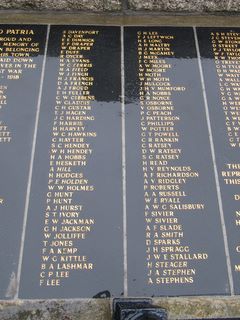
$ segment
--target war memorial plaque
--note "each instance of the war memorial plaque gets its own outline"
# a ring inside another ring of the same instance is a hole
[[[240,39],[240,28],[198,28],[197,30],[205,83],[215,150],[220,186],[222,200],[222,204],[226,227],[226,231],[228,243],[233,279],[234,292],[240,295],[240,195],[240,191],[239,187],[240,183],[240,87],[240,53],[239,49]]]
[[[28,216],[19,298],[62,298],[93,297],[104,291],[109,295],[120,296],[123,291],[122,207],[121,116],[120,94],[121,96],[120,28],[70,26],[51,26],[41,106]]]
[[[240,191],[239,136],[240,132],[239,55],[240,29],[175,27],[149,27],[71,26],[1,25],[0,30],[0,180],[1,247],[0,254],[0,299],[26,299],[77,298],[206,295],[231,295],[240,293],[240,243],[239,239],[240,211]]]
[[[126,127],[127,211],[128,255],[128,291],[130,296],[163,296],[217,294],[229,294],[229,289],[224,246],[209,138],[193,31],[192,28],[153,27],[145,28],[130,27],[125,29],[125,77]]]
[[[29,169],[31,154],[32,139],[34,131],[42,66],[47,26],[28,25],[0,25],[0,137],[0,217],[1,221],[0,226],[0,237],[1,241],[0,260],[0,299],[11,297],[16,281],[22,230]]]

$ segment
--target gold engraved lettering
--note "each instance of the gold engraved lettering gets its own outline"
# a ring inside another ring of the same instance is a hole
[[[50,166],[46,196],[46,203],[44,215],[42,258],[40,269],[40,286],[59,286],[64,279],[70,277],[72,272],[93,271],[95,266],[81,246],[94,230],[95,219],[87,216],[85,212],[86,208],[82,203],[75,203],[74,197],[77,192],[82,194],[95,192],[95,187],[85,173],[90,158],[94,152],[93,145],[97,135],[90,124],[95,122],[95,117],[92,113],[92,103],[95,99],[91,89],[94,83],[94,78],[91,74],[94,65],[86,53],[94,49],[95,39],[99,35],[99,30],[65,30],[62,34],[56,94],[49,161]]]
[[[172,82],[169,71],[174,72],[174,66],[168,58],[176,56],[173,47],[174,35],[163,35],[159,32],[151,31],[137,32],[138,56],[139,102],[139,110],[141,130],[142,167],[143,173],[143,185],[145,205],[144,215],[145,221],[147,283],[151,285],[171,285],[192,284],[197,274],[197,269],[192,267],[192,261],[203,261],[208,259],[207,253],[203,252],[192,253],[190,245],[184,243],[185,234],[179,213],[203,212],[205,207],[204,203],[191,203],[188,199],[190,194],[186,190],[185,186],[189,180],[198,180],[199,172],[195,170],[189,165],[178,165],[178,160],[182,159],[183,151],[179,146],[181,136],[177,129],[177,125],[181,120],[181,116],[175,111],[175,103],[172,98],[173,93],[179,95],[183,94],[187,89],[183,86]]]
[[[32,29],[20,29],[12,28],[10,29],[0,29],[0,72],[3,84],[0,87],[0,116],[1,114],[1,110],[8,108],[8,91],[11,86],[11,81],[21,80],[27,70],[36,69],[36,65],[33,61],[33,56],[38,55],[40,50],[39,43],[35,41],[34,32]],[[0,143],[10,143],[12,140],[12,129],[9,129],[7,124],[0,120]],[[10,80],[10,85],[9,83],[8,80]]]

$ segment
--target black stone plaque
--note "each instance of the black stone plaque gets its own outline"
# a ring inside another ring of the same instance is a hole
[[[240,242],[239,238],[240,218],[240,67],[240,28],[197,28],[196,39],[192,27],[125,27],[123,40],[121,44],[120,27],[86,26],[51,26],[49,34],[46,26],[26,25],[0,25],[0,175],[1,179],[0,194],[1,240],[3,245],[0,251],[0,299],[13,298],[33,299],[40,298],[97,298],[123,295],[123,286],[125,282],[125,296],[137,297],[144,296],[217,295],[240,294]],[[121,157],[126,154],[126,195],[122,193],[123,166]],[[121,96],[125,92],[125,125],[122,130]],[[127,230],[123,231],[124,214],[122,205],[126,198]],[[124,67],[125,82],[121,83],[121,67]],[[121,46],[124,45],[124,58],[121,65]],[[204,84],[207,96],[203,97]],[[196,54],[199,47],[201,58]],[[128,256],[124,260],[124,249]],[[199,70],[203,67],[203,77]]]
[[[121,144],[121,107],[120,100],[121,90],[120,27],[82,26],[51,26],[38,131],[28,216],[20,290],[20,298],[74,298],[81,297],[120,296],[123,290],[122,181]]]
[[[0,77],[1,81],[0,88],[0,178],[0,237],[1,241],[0,260],[0,299],[11,298],[16,294],[17,272],[23,222],[25,202],[31,153],[37,106],[46,34],[46,26],[26,25],[0,25]]]
[[[240,191],[239,187],[240,183],[240,53],[239,49],[240,37],[240,28],[198,28],[197,30],[206,89],[207,97],[215,149],[216,159],[222,199],[223,210],[225,219],[226,229],[235,293],[240,295]]]
[[[130,296],[166,296],[216,294],[229,294],[229,285],[221,223],[208,130],[193,32],[193,28],[155,27],[127,27],[125,31],[125,53],[126,151],[128,262],[128,292]]]

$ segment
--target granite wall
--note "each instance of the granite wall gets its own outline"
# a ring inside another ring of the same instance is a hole
[[[180,12],[201,13],[210,13],[221,12],[236,13],[240,11],[240,0],[146,0],[73,0],[0,0],[0,9],[13,9],[36,10],[52,10],[75,11],[107,12],[119,12],[117,13],[132,11],[140,11],[167,12],[176,13]]]

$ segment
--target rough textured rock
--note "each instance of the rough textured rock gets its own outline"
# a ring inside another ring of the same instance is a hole
[[[0,319],[3,320],[111,320],[110,303],[106,300],[67,300],[63,301],[55,300],[51,300],[47,301],[36,301],[0,302]]]
[[[122,4],[121,0],[105,0],[104,3],[104,7],[105,11],[117,11],[121,10],[122,6]]]
[[[101,12],[108,11],[119,12],[127,6],[131,10],[165,11],[170,12],[193,12],[197,13],[208,12],[222,12],[226,11],[235,12],[240,12],[240,0],[0,0],[0,9],[9,9],[53,10],[76,11],[82,11]]]
[[[234,1],[236,0],[233,0],[229,2],[229,11],[233,11],[240,12],[240,1],[238,0]]]
[[[239,318],[240,314],[240,302],[238,297],[221,297],[214,296],[210,297],[189,297],[156,298],[153,300],[154,304],[168,310],[168,319],[171,320],[179,319],[184,319],[223,318]]]
[[[121,6],[120,1],[116,0],[58,0],[0,0],[0,9],[21,9],[28,10],[26,9],[37,10],[68,10],[66,11],[73,10],[84,10],[96,12],[107,10],[119,10]]]
[[[240,9],[240,0],[233,0],[235,1],[227,0],[180,0],[182,1],[176,0],[147,0],[149,1],[143,0],[128,0],[129,9],[136,10],[152,10],[176,12],[199,12],[197,13],[206,12],[215,12],[233,10],[237,10],[233,8],[236,8]]]
[[[77,299],[73,300],[23,301],[16,301],[0,302],[0,319],[3,320],[111,320],[112,318],[111,312],[112,300],[110,299]],[[217,296],[205,297],[188,297],[156,298],[153,299],[153,304],[167,310],[169,320],[216,318],[240,318],[240,301],[238,297],[215,297]]]
[[[0,8],[5,9],[21,9],[28,10],[26,9],[37,10],[70,10],[77,11],[75,10],[84,11],[100,12],[103,11],[117,11],[121,9],[121,0],[90,0],[92,1],[86,0],[0,0]]]

